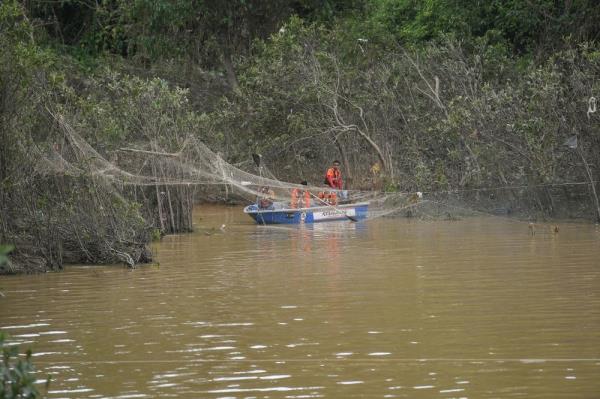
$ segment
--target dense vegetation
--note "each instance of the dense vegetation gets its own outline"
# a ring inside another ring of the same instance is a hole
[[[168,206],[163,203],[158,189],[144,188],[134,192],[89,175],[46,173],[39,154],[49,148],[62,149],[65,130],[74,129],[109,160],[119,148],[143,142],[176,149],[180,135],[191,131],[230,162],[243,165],[253,152],[261,152],[280,178],[320,181],[324,166],[333,158],[341,158],[350,187],[393,190],[450,191],[492,196],[491,192],[470,190],[489,187],[514,187],[497,198],[505,208],[552,216],[599,218],[600,210],[593,182],[600,173],[600,116],[594,99],[600,94],[600,3],[593,0],[426,0],[204,0],[107,0],[23,1],[5,0],[0,6],[0,242],[17,246],[5,271],[20,271],[19,263],[40,270],[59,267],[66,261],[138,263],[149,259],[145,246],[156,228],[161,234],[190,228],[192,222],[186,214],[193,191],[165,188]],[[577,136],[577,148],[570,148],[563,143]]]
[[[31,361],[32,353],[29,349],[24,358],[19,355],[19,347],[10,342],[6,334],[0,331],[0,347],[2,358],[0,361],[0,399],[35,399],[43,397],[36,385],[35,370]],[[47,389],[50,383],[50,376],[47,377],[45,388]]]

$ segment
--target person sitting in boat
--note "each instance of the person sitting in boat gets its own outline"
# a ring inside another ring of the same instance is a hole
[[[337,160],[333,160],[332,167],[327,170],[324,183],[333,189],[342,190],[343,188],[342,174],[339,168],[341,163]]]
[[[337,160],[333,160],[332,167],[327,170],[324,183],[335,191],[326,194],[331,197],[336,204],[337,202],[337,198],[343,199],[343,200],[347,199],[347,191],[343,190],[343,184],[342,175],[340,169],[340,162]]]
[[[311,196],[310,192],[306,189],[303,190],[299,188],[293,188],[291,194],[290,208],[305,208],[310,207],[310,196]],[[299,184],[306,186],[308,185],[307,181],[303,181]]]
[[[258,201],[258,207],[261,209],[273,209],[273,201],[275,196],[274,191],[267,186],[265,186],[260,189],[260,197]]]

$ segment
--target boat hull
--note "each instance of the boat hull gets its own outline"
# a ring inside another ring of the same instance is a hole
[[[254,204],[248,206],[244,208],[244,212],[253,218],[257,224],[303,224],[344,220],[359,220],[367,218],[368,208],[368,203],[359,203],[355,204],[347,204],[335,206],[324,206],[295,209],[286,208],[282,209],[260,209]]]

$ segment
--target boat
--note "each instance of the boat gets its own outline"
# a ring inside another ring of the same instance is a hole
[[[295,224],[324,222],[344,220],[358,221],[367,218],[369,202],[361,202],[336,205],[324,205],[302,208],[289,208],[276,206],[271,209],[260,209],[257,204],[252,204],[245,207],[243,211],[254,219],[259,224]]]

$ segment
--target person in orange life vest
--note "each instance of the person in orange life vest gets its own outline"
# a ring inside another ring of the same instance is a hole
[[[341,173],[340,168],[339,170],[340,163],[338,160],[334,160],[331,168],[327,170],[325,178],[325,184],[334,189],[342,190],[343,184]]]
[[[291,208],[299,208],[297,207],[303,208],[310,207],[310,192],[307,190],[302,190],[298,188],[293,188],[291,195]],[[305,181],[303,181],[299,184],[306,186],[309,184]]]

